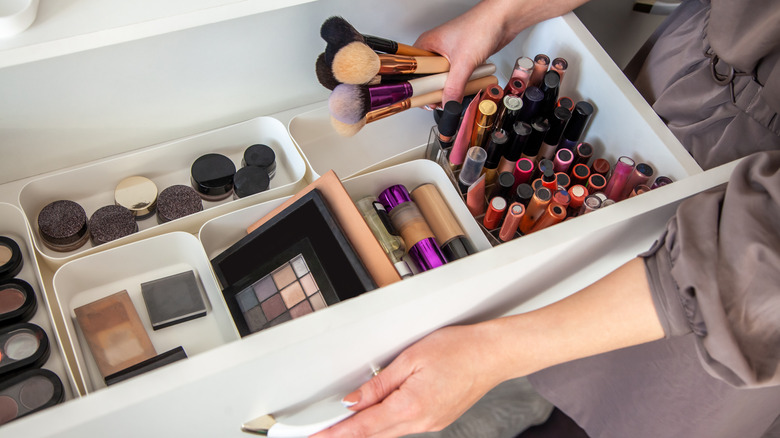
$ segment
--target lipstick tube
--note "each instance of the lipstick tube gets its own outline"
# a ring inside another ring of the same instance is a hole
[[[496,129],[490,133],[489,138],[485,147],[487,157],[484,166],[484,171],[486,178],[486,185],[491,185],[495,183],[498,173],[497,169],[498,165],[508,141],[508,135],[501,129]]]
[[[504,198],[496,196],[497,197],[492,198],[489,204],[483,220],[484,227],[488,230],[492,230],[497,228],[503,217],[507,207],[507,203]]]
[[[534,163],[530,159],[526,158],[520,158],[517,162],[513,171],[513,174],[515,178],[515,187],[521,184],[526,183],[530,181],[534,171]]]
[[[591,174],[590,169],[584,164],[581,163],[574,166],[571,170],[571,180],[572,184],[586,185]]]
[[[409,255],[415,263],[419,271],[425,271],[446,264],[447,260],[437,244],[433,233],[416,204],[412,200],[404,185],[394,185],[382,191],[378,197],[379,202],[387,209],[393,226],[400,232],[403,239],[406,244]]]
[[[555,71],[559,74],[561,82],[568,67],[568,63],[566,59],[561,57],[553,59],[550,68],[551,71]]]
[[[504,155],[500,161],[498,168],[499,172],[505,172],[503,171],[513,172],[515,165],[520,158],[525,145],[532,129],[530,125],[524,122],[515,122],[510,129],[512,129],[509,144],[504,150]]]
[[[508,204],[511,200],[512,196],[512,190],[514,186],[515,180],[514,175],[510,172],[500,172],[498,176],[494,190],[494,196],[500,196],[507,200]]]
[[[526,234],[530,231],[536,222],[544,213],[552,198],[552,193],[545,187],[540,187],[535,192],[529,203],[525,213],[520,223],[519,228],[521,233]]]
[[[574,155],[567,149],[561,149],[556,152],[553,162],[553,169],[557,172],[568,172],[569,169],[574,159]]]
[[[519,98],[523,93],[525,89],[525,83],[518,79],[510,79],[507,85],[504,90],[505,95],[512,95]]]
[[[622,194],[629,178],[634,169],[635,164],[634,160],[626,156],[621,156],[616,163],[611,176],[610,177],[604,190],[604,192],[607,198],[617,202],[622,199]]]
[[[465,232],[453,214],[439,191],[434,184],[428,183],[419,186],[410,193],[411,198],[417,205],[431,229],[438,244],[446,258],[450,262],[467,256],[475,252]]]
[[[562,138],[559,144],[562,147],[573,150],[577,145],[594,110],[592,105],[584,100],[576,103],[574,109],[572,112],[572,116],[565,128]]]
[[[482,95],[482,99],[486,99],[491,100],[497,105],[497,108],[501,106],[504,95],[504,91],[498,84],[494,84],[486,88],[484,95]]]
[[[603,191],[606,186],[607,182],[606,178],[600,174],[591,174],[586,184],[585,185],[589,192],[589,193],[594,194]]]
[[[542,81],[544,75],[547,71],[550,63],[550,59],[547,55],[543,54],[537,54],[534,59],[534,65],[533,70],[531,76],[529,80],[529,86],[539,86]]]
[[[651,190],[647,185],[643,184],[637,184],[632,190],[628,197],[630,198],[636,196],[640,194],[645,193]]]
[[[670,184],[674,181],[672,179],[666,176],[660,176],[655,179],[655,180],[651,186],[651,190],[669,184]]]
[[[537,86],[527,86],[522,96],[523,106],[517,120],[529,123],[541,114],[541,107],[544,94]]]
[[[541,179],[542,179],[542,185],[547,188],[554,193],[558,189],[557,178],[552,167],[551,166],[544,169]]]
[[[482,172],[487,155],[487,153],[482,147],[474,146],[468,149],[465,159],[458,178],[459,187],[462,193],[465,193],[472,184],[478,179]]]
[[[568,215],[572,216],[578,213],[585,199],[589,194],[587,189],[582,185],[573,185],[569,190],[570,197],[571,199],[568,208]]]
[[[575,147],[574,152],[574,157],[572,165],[578,164],[582,164],[587,165],[591,158],[593,154],[593,149],[592,145],[586,142],[581,142]]]
[[[523,206],[527,206],[532,198],[534,194],[534,190],[530,184],[526,183],[522,183],[516,187],[514,196],[513,201],[522,204]]]
[[[541,115],[545,117],[550,117],[551,113],[555,109],[559,94],[560,80],[560,75],[555,71],[548,71],[544,76],[542,81],[539,87],[544,95],[542,104]]]
[[[596,173],[601,175],[606,178],[609,173],[611,169],[610,163],[605,159],[601,158],[597,158],[591,165],[590,169],[592,173]]]
[[[539,218],[529,232],[529,234],[543,229],[556,224],[562,221],[566,218],[566,209],[565,207],[554,202],[551,202],[547,207],[544,214]]]
[[[601,199],[597,196],[592,194],[586,197],[578,214],[578,216],[586,214],[596,210],[600,208],[602,203]]]
[[[496,103],[488,98],[479,103],[471,138],[470,144],[472,147],[477,146],[482,147],[486,142],[496,117],[497,107]]]
[[[515,237],[519,224],[525,212],[525,207],[520,203],[515,202],[510,205],[507,211],[505,219],[499,231],[499,240],[503,242],[509,241]]]
[[[552,116],[548,119],[549,121],[550,128],[546,134],[539,153],[539,158],[553,159],[559,144],[563,130],[571,116],[571,112],[563,107],[556,107],[552,112]]]
[[[528,139],[521,155],[522,158],[528,158],[534,162],[538,162],[538,157],[543,140],[550,126],[546,119],[538,118],[532,123],[531,122],[532,131]]]
[[[622,200],[628,197],[636,186],[641,185],[645,185],[654,174],[653,168],[648,163],[638,163],[634,168],[626,183],[623,191],[619,199],[616,199],[616,201]]]
[[[571,180],[568,174],[567,174],[563,172],[559,172],[555,173],[556,178],[558,187],[561,188],[568,189],[568,188],[571,184]]]
[[[534,68],[534,61],[528,57],[524,56],[517,58],[511,75],[511,79],[518,79],[524,83],[527,86]]]
[[[510,136],[510,140],[512,140],[514,135],[513,127],[516,122],[522,107],[522,100],[520,97],[512,95],[505,95],[502,102],[503,108],[502,113],[498,120],[497,126],[499,126]]]
[[[569,193],[566,189],[560,189],[560,188],[554,192],[551,202],[556,203],[565,207],[567,207],[570,205],[571,197]]]
[[[567,109],[571,112],[574,108],[574,101],[570,98],[565,96],[558,98],[557,106],[559,107],[563,107]]]
[[[374,196],[369,196],[358,200],[355,204],[374,235],[402,278],[407,278],[413,274],[407,263],[402,258],[406,251],[406,248],[402,239],[397,235],[385,208]]]

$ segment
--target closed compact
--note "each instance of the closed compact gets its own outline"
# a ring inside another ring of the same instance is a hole
[[[255,144],[250,146],[245,150],[242,161],[242,166],[247,167],[258,167],[266,169],[270,180],[275,176],[276,165],[275,158],[276,158],[274,150],[270,146],[263,144]]]
[[[49,357],[50,349],[48,337],[41,327],[31,323],[19,323],[0,329],[0,380],[21,369],[41,367]]]
[[[0,425],[1,425],[60,403],[64,400],[64,387],[59,377],[53,372],[46,369],[31,369],[20,373],[0,383]]]
[[[11,279],[0,281],[0,327],[17,323],[28,321],[35,313],[37,309],[37,301],[35,293],[30,284],[23,280],[19,279]]]
[[[234,198],[236,199],[241,198],[265,191],[269,189],[270,178],[266,169],[267,168],[248,166],[240,169],[236,172],[234,180]]]
[[[139,229],[135,216],[132,211],[120,205],[107,205],[96,210],[89,219],[89,226],[92,244],[96,246],[136,233]]]
[[[151,180],[145,177],[139,176],[131,176],[120,181],[115,188],[115,204],[129,209],[135,217],[139,220],[145,219],[155,213],[157,203],[158,191],[156,184]]]
[[[11,238],[4,236],[0,236],[0,280],[10,279],[16,276],[21,271],[23,264],[23,257],[19,245]]]
[[[219,201],[225,199],[233,193],[233,182],[236,168],[231,159],[223,155],[214,153],[210,153],[201,156],[194,161],[191,167],[191,182],[192,186],[205,201]]]
[[[37,219],[40,236],[46,247],[55,251],[64,252],[76,250],[85,244],[89,238],[88,222],[86,213],[82,206],[71,200],[57,200],[46,205],[40,212]]]

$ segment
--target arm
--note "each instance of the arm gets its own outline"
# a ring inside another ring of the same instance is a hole
[[[544,20],[562,15],[587,2],[589,0],[483,0],[465,13],[444,24],[422,34],[414,45],[438,53],[447,58],[450,63],[449,76],[444,88],[442,101],[461,100],[463,96],[463,89],[468,78],[475,68],[514,39],[516,35],[526,28]]]
[[[449,327],[436,331],[404,351],[382,372],[345,398],[345,402],[354,404],[351,409],[362,411],[349,419],[315,436],[316,438],[351,437],[393,437],[418,432],[442,429],[457,418],[494,386],[507,379],[522,376],[552,365],[661,338],[664,334],[655,310],[641,259],[634,259],[594,284],[563,300],[536,311],[468,326]]]

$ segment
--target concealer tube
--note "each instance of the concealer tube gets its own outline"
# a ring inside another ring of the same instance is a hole
[[[509,206],[503,223],[499,232],[499,240],[503,242],[509,241],[515,237],[519,224],[525,212],[525,208],[522,204],[515,202]]]
[[[384,206],[374,196],[369,196],[358,200],[355,204],[374,235],[402,278],[406,278],[412,276],[412,272],[408,265],[402,258],[406,251],[404,243],[400,236],[397,235]]]
[[[532,233],[541,230],[564,220],[566,216],[566,208],[552,201],[547,207],[544,214],[539,218],[531,229],[529,233]]]
[[[536,222],[544,213],[552,198],[552,193],[545,187],[539,187],[534,193],[519,226],[520,232],[527,235],[531,230]]]
[[[392,224],[400,233],[407,247],[409,255],[415,263],[419,271],[426,271],[448,263],[435,240],[434,234],[417,206],[412,200],[406,188],[402,185],[394,185],[381,192],[378,199],[388,211]]]
[[[487,99],[479,103],[474,126],[472,130],[472,135],[470,143],[472,147],[477,146],[482,147],[486,142],[495,119],[497,110],[497,104],[491,100]]]
[[[439,191],[434,184],[426,183],[415,188],[410,194],[411,198],[417,206],[433,232],[435,238],[447,260],[452,261],[465,257],[475,252],[471,243]]]

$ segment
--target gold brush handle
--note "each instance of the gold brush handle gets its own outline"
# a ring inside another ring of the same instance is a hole
[[[447,72],[449,69],[449,63],[446,58],[439,56],[409,56],[385,54],[378,54],[380,65],[378,74],[410,74],[415,73],[422,74]]]

